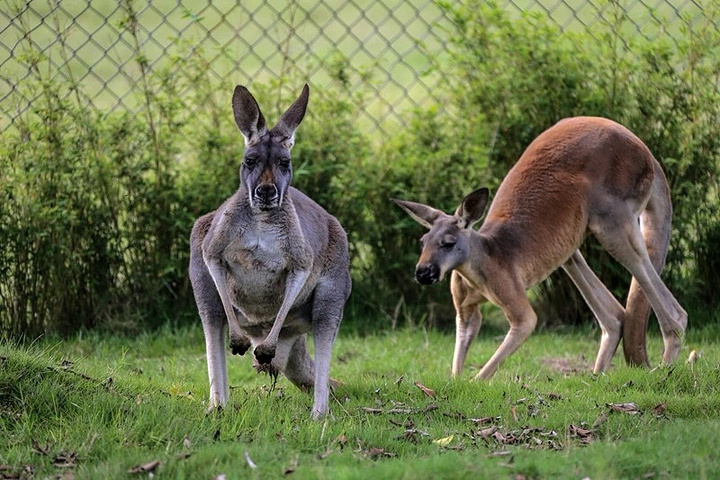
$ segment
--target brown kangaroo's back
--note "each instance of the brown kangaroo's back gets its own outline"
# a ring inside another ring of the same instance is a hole
[[[604,118],[588,117],[576,117],[561,121],[547,130],[531,143],[503,180],[488,211],[480,233],[496,234],[498,245],[512,245],[513,256],[522,256],[527,287],[537,283],[568,258],[582,243],[595,216],[603,214],[602,209],[611,209],[613,200],[623,199],[633,214],[638,214],[641,210],[653,181],[655,160],[645,145],[625,127]],[[511,239],[506,235],[497,236],[496,229],[505,229],[508,233],[522,232],[522,236]],[[613,151],[607,151],[610,144]]]

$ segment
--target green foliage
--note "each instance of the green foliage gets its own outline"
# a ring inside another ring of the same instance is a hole
[[[419,251],[419,240],[424,232],[420,226],[392,202],[391,197],[428,203],[450,212],[455,210],[466,193],[488,180],[483,155],[478,152],[481,147],[465,135],[465,131],[432,110],[425,112],[416,112],[405,127],[373,156],[366,159],[358,170],[351,173],[342,190],[361,209],[343,225],[349,230],[355,253],[354,270],[354,291],[360,301],[364,301],[360,311],[379,314],[386,326],[416,319],[431,325],[454,316],[447,286],[432,288],[422,288],[413,281],[413,274]]]
[[[354,292],[345,316],[361,331],[409,322],[441,326],[454,316],[447,286],[420,287],[411,280],[423,229],[389,200],[395,198],[420,201],[451,213],[467,193],[483,185],[495,190],[507,171],[537,134],[567,115],[609,116],[632,129],[648,146],[662,164],[671,184],[675,213],[671,249],[664,274],[683,303],[714,306],[720,302],[716,252],[719,243],[720,109],[716,79],[720,72],[717,51],[716,9],[707,9],[705,23],[686,24],[685,37],[676,43],[642,41],[624,33],[624,11],[610,3],[601,26],[585,33],[564,33],[537,14],[514,19],[498,7],[479,1],[442,5],[453,22],[448,62],[436,67],[450,70],[455,81],[437,94],[446,97],[443,114],[435,107],[409,112],[392,139],[380,145],[364,132],[357,118],[371,100],[371,72],[356,72],[341,54],[331,57],[332,85],[321,89],[311,85],[311,102],[293,153],[296,185],[339,219],[350,238]],[[233,122],[229,99],[235,82],[217,82],[210,74],[209,56],[190,41],[177,41],[164,68],[151,72],[139,45],[131,2],[126,2],[124,27],[133,41],[141,76],[137,93],[141,107],[133,114],[106,113],[96,109],[73,82],[58,82],[41,67],[44,57],[30,48],[23,57],[32,75],[21,87],[35,102],[0,139],[0,331],[7,336],[32,338],[46,331],[64,332],[97,326],[135,330],[171,319],[197,318],[187,277],[189,232],[196,217],[213,210],[236,189],[243,141]],[[591,316],[572,283],[560,272],[536,289],[540,318],[575,324]],[[250,85],[270,123],[274,122],[300,91],[304,73],[293,70],[277,81]],[[630,276],[592,240],[582,249],[590,264],[619,299],[626,294]]]

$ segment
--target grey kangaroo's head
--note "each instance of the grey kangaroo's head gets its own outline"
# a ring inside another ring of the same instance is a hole
[[[392,199],[414,219],[430,230],[422,238],[422,251],[415,272],[415,279],[422,284],[431,284],[442,280],[446,273],[466,262],[470,258],[471,252],[468,240],[472,225],[481,218],[485,210],[489,194],[488,189],[482,188],[471,193],[465,197],[453,215],[449,215],[432,207],[419,203]]]
[[[305,85],[299,97],[288,109],[273,128],[268,130],[265,120],[255,99],[245,86],[236,86],[232,101],[235,121],[245,140],[245,150],[240,172],[241,189],[246,189],[251,206],[270,211],[281,206],[286,192],[292,180],[292,166],[290,153],[294,142],[294,135],[305,114],[309,97],[309,87]]]

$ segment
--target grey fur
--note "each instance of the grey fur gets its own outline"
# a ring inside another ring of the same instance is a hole
[[[268,131],[256,101],[245,87],[236,87],[232,103],[236,122],[246,141],[239,189],[215,211],[202,216],[196,221],[191,234],[190,278],[197,306],[204,328],[210,386],[210,409],[225,405],[229,393],[224,343],[229,329],[231,352],[242,355],[252,346],[255,365],[266,371],[280,371],[299,388],[308,391],[314,388],[313,418],[321,418],[328,413],[330,355],[351,285],[346,234],[338,221],[310,198],[291,186],[292,170],[290,155],[295,131],[305,114],[309,90],[306,84],[302,93],[273,129]],[[306,346],[306,333],[313,331],[315,347],[315,362],[310,358]]]

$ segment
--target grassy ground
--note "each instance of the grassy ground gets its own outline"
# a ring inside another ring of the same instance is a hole
[[[671,368],[631,369],[624,366],[620,354],[608,375],[594,376],[588,371],[596,349],[598,332],[536,333],[490,382],[469,382],[470,377],[498,344],[497,331],[484,331],[471,351],[469,370],[458,380],[448,378],[453,335],[414,329],[365,337],[341,335],[335,347],[332,376],[345,381],[332,404],[332,417],[321,423],[309,420],[311,399],[281,378],[273,388],[270,378],[254,373],[247,357],[230,359],[231,403],[222,413],[205,414],[207,382],[201,329],[195,327],[125,338],[88,334],[69,341],[42,340],[29,347],[0,345],[0,478],[122,478],[152,474],[165,478],[309,478],[606,478],[720,478],[720,354],[717,329],[689,332],[682,360]],[[652,336],[650,348],[656,361],[662,342]],[[703,353],[693,365],[684,361],[693,348]],[[424,393],[416,381],[434,391]]]

